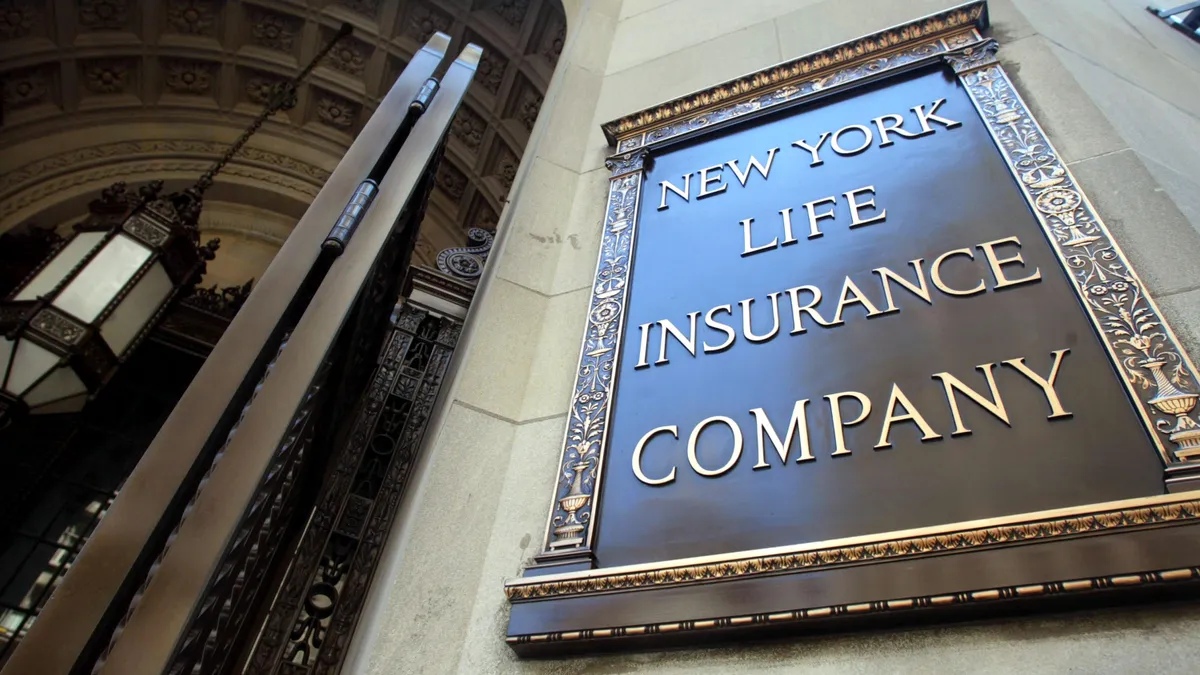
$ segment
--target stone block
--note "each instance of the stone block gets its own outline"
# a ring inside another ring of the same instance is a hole
[[[1119,150],[1128,146],[1054,54],[1046,40],[1039,36],[1033,36],[1002,47],[999,52],[1001,62],[1024,100],[1048,135],[1064,161],[1070,162]]]
[[[589,126],[580,122],[594,117],[603,77],[599,74],[573,64],[568,64],[560,67],[545,101],[542,115],[549,115],[542,134],[533,141],[525,154],[542,158],[564,167],[579,167],[590,139],[594,138],[595,133]]]
[[[1190,290],[1157,298],[1157,304],[1185,349],[1195,362],[1200,360],[1200,290]]]
[[[522,570],[540,550],[545,532],[546,520],[558,474],[558,466],[566,419],[565,415],[525,424],[516,428],[493,529],[486,544],[487,552],[481,573],[467,635],[458,664],[458,672],[466,674],[512,672],[535,666],[519,662],[503,639],[507,626],[508,612],[502,590],[505,581],[519,576]]]
[[[812,0],[756,0],[752,2],[731,2],[727,0],[677,0],[628,17],[620,22],[615,33],[607,71],[611,74],[701,45],[705,58],[690,64],[688,70],[702,72],[726,58],[724,52],[715,42],[716,38],[726,39],[730,33],[755,24],[770,20],[816,1]]]
[[[525,160],[531,162],[521,181],[520,197],[510,208],[513,212],[507,222],[508,231],[498,261],[497,276],[547,295],[552,294],[553,280],[562,247],[571,245],[565,240],[564,226],[571,212],[579,175],[554,163],[538,157]]]
[[[579,176],[570,212],[562,237],[563,242],[553,280],[548,294],[553,295],[591,287],[594,277],[597,258],[606,214],[610,174],[607,168],[599,168]]]
[[[536,342],[536,359],[531,363],[528,380],[524,386],[524,397],[517,421],[533,420],[565,412],[568,408],[576,377],[579,354],[586,323],[586,317],[591,291],[590,287],[552,297],[547,304]]]
[[[1155,296],[1163,296],[1194,288],[1200,280],[1200,259],[1194,253],[1200,249],[1200,235],[1151,176],[1134,151],[1123,151],[1070,164],[1070,169],[1133,266]]]
[[[1060,48],[1070,51],[1131,82],[1193,115],[1200,116],[1200,98],[1194,94],[1200,90],[1200,53],[1196,55],[1186,64],[1169,57],[1156,46],[1167,39],[1175,40],[1174,30],[1164,24],[1142,34],[1112,8],[1112,3],[1096,2],[1089,0],[1062,0],[1054,2],[1039,0],[1014,0],[1014,4],[1023,12],[1037,31]]]
[[[525,386],[534,363],[545,357],[537,352],[537,342],[530,337],[542,325],[549,299],[545,296],[501,278],[493,278],[482,297],[475,297],[479,312],[473,337],[467,344],[465,353],[458,356],[462,359],[461,375],[452,392],[455,399],[510,420],[516,420],[520,415]]]
[[[774,24],[767,20],[736,31],[732,31],[710,41],[614,72],[613,61],[618,58],[615,45],[609,60],[609,75],[605,77],[594,118],[601,123],[720,83],[772,65],[780,60]]]
[[[1200,221],[1193,208],[1190,214],[1184,205],[1195,205],[1200,195],[1200,120],[1134,84],[1069,51],[1052,46],[1052,50],[1129,145],[1142,157],[1153,161],[1148,167],[1174,200],[1189,216],[1194,226],[1200,229]],[[1159,176],[1157,166],[1168,170]]]
[[[617,22],[616,18],[597,11],[592,7],[584,19],[572,25],[568,39],[569,45],[565,57],[570,64],[601,75],[604,74]]]
[[[794,3],[789,13],[783,14],[776,19],[782,53],[781,60],[788,60],[943,10],[957,3],[940,0],[908,0],[902,3],[891,0],[823,0],[815,3]]]
[[[989,0],[988,5],[990,26],[987,36],[996,38],[1002,45],[1022,39],[1036,33],[1036,31],[1022,12],[1014,5],[1013,0]]]
[[[407,525],[392,568],[381,567],[375,578],[376,589],[385,596],[374,622],[359,627],[358,640],[368,639],[371,647],[365,666],[355,672],[378,673],[415,672],[446,673],[454,670],[466,634],[489,535],[497,517],[496,505],[503,485],[508,453],[513,444],[514,426],[503,420],[454,404],[435,443],[426,449],[429,453],[420,486],[420,500]]]

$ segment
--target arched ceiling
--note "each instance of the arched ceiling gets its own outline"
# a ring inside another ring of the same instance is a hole
[[[85,204],[113,181],[167,180],[169,190],[192,183],[257,114],[270,87],[300,70],[345,21],[354,27],[302,85],[295,108],[275,115],[222,173],[208,193],[201,228],[228,239],[210,273],[220,272],[221,282],[240,283],[253,262],[269,259],[412,55],[435,30],[451,34],[455,53],[469,40],[485,49],[476,78],[455,121],[417,249],[416,261],[431,265],[438,249],[463,245],[467,227],[494,228],[565,39],[565,20],[558,0],[9,0],[0,2],[0,232],[30,221],[41,226],[70,224],[85,212]],[[258,247],[238,253],[228,246]]]

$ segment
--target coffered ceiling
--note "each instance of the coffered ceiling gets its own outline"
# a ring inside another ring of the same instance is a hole
[[[345,21],[353,24],[354,34],[340,42],[300,88],[296,107],[276,115],[222,173],[208,195],[202,227],[231,241],[219,255],[253,266],[268,260],[412,55],[435,30],[451,34],[455,53],[469,40],[485,49],[477,76],[455,121],[417,250],[417,261],[431,264],[439,248],[464,245],[467,227],[494,229],[566,36],[560,0],[40,0],[0,0],[0,232],[25,223],[61,226],[83,215],[85,203],[111,182],[167,178],[168,186],[190,184],[258,112],[271,87],[301,69]],[[238,253],[236,241],[261,249]]]

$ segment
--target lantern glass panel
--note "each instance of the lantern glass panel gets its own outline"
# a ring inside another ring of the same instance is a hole
[[[77,374],[68,367],[58,367],[26,394],[24,398],[25,402],[34,413],[44,412],[39,407],[67,401],[77,403],[79,407],[72,407],[67,410],[78,410],[85,401],[87,392],[86,387]]]
[[[136,273],[151,255],[152,251],[126,235],[119,234],[108,241],[103,248],[61,292],[52,304],[87,323],[93,322]]]
[[[121,356],[146,325],[167,298],[172,289],[172,283],[161,263],[155,262],[103,323],[100,330],[101,336],[115,355]]]
[[[8,379],[4,388],[11,393],[20,396],[40,378],[58,365],[59,356],[28,339],[20,339],[17,344]]]
[[[105,232],[82,232],[75,235],[65,247],[59,251],[33,279],[15,295],[15,300],[35,300],[40,296],[52,291],[88,253],[102,241],[106,234]]]
[[[4,338],[0,340],[0,388],[3,388],[5,377],[8,371],[8,364],[14,348],[14,341],[8,338]]]

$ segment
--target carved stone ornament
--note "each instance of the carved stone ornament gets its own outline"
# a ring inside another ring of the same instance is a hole
[[[326,124],[342,129],[347,129],[353,126],[358,112],[358,105],[331,94],[324,94],[317,100],[317,114],[319,119]]]
[[[255,7],[250,14],[253,25],[251,29],[251,39],[254,44],[284,52],[291,52],[301,29],[303,25],[303,21],[297,17],[278,13]]]
[[[45,70],[38,68],[33,68],[6,74],[1,83],[2,89],[2,100],[5,109],[10,110],[38,104],[46,101],[48,93],[48,80]]]
[[[475,81],[479,82],[483,87],[493,94],[498,93],[504,78],[507,62],[497,49],[485,47],[483,55],[478,66],[475,77]]]
[[[465,103],[459,109],[454,118],[450,131],[451,136],[460,142],[473,152],[478,152],[488,123]]]
[[[131,0],[78,0],[78,17],[79,23],[83,28],[91,30],[117,30],[130,28]]]
[[[424,44],[434,32],[448,32],[453,24],[453,18],[443,12],[418,0],[412,2],[405,28],[405,34],[416,42]]]
[[[215,34],[215,28],[217,12],[215,0],[170,0],[167,9],[167,22],[176,31],[186,34],[211,36]]]
[[[443,158],[439,165],[435,174],[435,183],[451,200],[456,201],[462,197],[466,188],[468,180],[465,174],[451,163],[448,159]]]
[[[347,38],[340,41],[330,52],[325,61],[332,68],[354,75],[362,75],[368,56],[368,48],[363,42]]]
[[[530,0],[499,0],[490,4],[490,10],[499,16],[506,24],[515,29],[519,29],[529,8]]]
[[[165,81],[168,88],[173,92],[185,94],[202,94],[211,93],[215,69],[212,64],[189,61],[168,62],[165,66]]]
[[[31,0],[4,0],[0,5],[0,37],[7,39],[15,39],[28,36],[38,16],[38,11]]]
[[[116,61],[99,61],[85,64],[83,73],[85,89],[93,93],[102,94],[123,93],[129,84],[129,69],[127,63]]]

